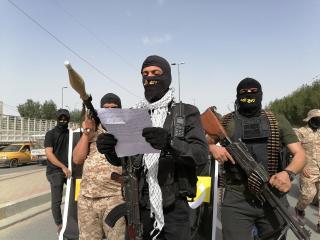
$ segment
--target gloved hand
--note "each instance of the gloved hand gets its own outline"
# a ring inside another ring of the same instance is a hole
[[[142,136],[145,137],[146,141],[151,144],[152,147],[159,150],[163,150],[169,147],[170,139],[170,135],[167,130],[163,129],[165,128],[155,127],[149,127],[143,129]]]
[[[98,151],[102,154],[116,154],[115,151],[115,146],[117,143],[117,139],[111,134],[105,133],[101,133],[103,134],[98,135],[97,139],[96,144]]]

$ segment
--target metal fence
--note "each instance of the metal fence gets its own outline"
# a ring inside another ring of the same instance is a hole
[[[46,132],[56,126],[56,121],[52,120],[39,119],[29,118],[25,118],[17,116],[13,116],[0,114],[0,143],[8,143],[17,142],[30,141],[35,136],[45,135]],[[74,123],[70,123],[69,126],[70,128],[75,129],[79,127],[79,125]]]

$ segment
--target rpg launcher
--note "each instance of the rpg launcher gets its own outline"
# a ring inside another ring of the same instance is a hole
[[[86,92],[85,85],[85,83],[81,76],[72,68],[71,64],[67,61],[65,61],[64,65],[65,65],[68,71],[70,86],[79,94],[81,99],[82,99],[84,105],[85,105],[89,112],[89,117],[95,120],[95,124],[96,122],[97,126],[100,122],[100,120],[97,113],[92,104],[92,96]]]
[[[302,226],[291,216],[286,208],[275,194],[268,183],[270,178],[268,173],[262,165],[254,160],[244,143],[240,141],[238,142],[232,142],[218,119],[217,114],[213,108],[208,108],[201,116],[202,125],[206,133],[211,137],[211,141],[216,143],[221,141],[235,161],[246,174],[248,179],[248,188],[250,192],[263,202],[268,202],[271,207],[279,214],[284,221],[284,225],[279,228],[280,235],[279,240],[284,235],[289,228],[290,228],[295,235],[299,240],[310,240],[311,233]],[[261,239],[268,239],[268,236],[261,236]]]

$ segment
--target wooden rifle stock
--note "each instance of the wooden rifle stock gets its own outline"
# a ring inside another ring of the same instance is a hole
[[[228,139],[231,144],[226,132],[221,123],[215,110],[211,107],[210,107],[203,113],[200,115],[202,126],[203,128],[210,138],[208,140],[209,143],[216,143],[224,139]]]

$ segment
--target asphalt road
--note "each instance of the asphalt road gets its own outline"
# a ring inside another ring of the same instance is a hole
[[[8,174],[13,173],[21,172],[26,171],[40,169],[46,168],[47,167],[36,163],[30,163],[32,164],[22,165],[21,165],[15,168],[11,168],[2,166],[0,168],[0,175]]]

